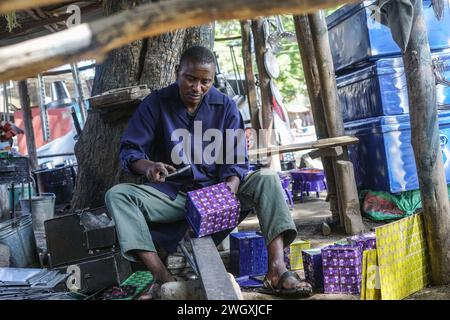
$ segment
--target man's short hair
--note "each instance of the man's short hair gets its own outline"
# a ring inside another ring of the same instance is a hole
[[[212,51],[205,47],[201,46],[193,46],[184,51],[181,56],[180,61],[180,66],[182,66],[184,62],[189,61],[187,60],[193,61],[204,64],[215,64],[215,57]]]

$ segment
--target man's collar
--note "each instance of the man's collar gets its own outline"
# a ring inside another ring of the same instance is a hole
[[[160,97],[175,100],[181,100],[179,94],[179,87],[177,83],[176,82],[160,90]],[[209,104],[222,104],[224,103],[223,94],[214,87],[211,87],[209,91],[207,93],[204,98],[204,101],[208,103]]]

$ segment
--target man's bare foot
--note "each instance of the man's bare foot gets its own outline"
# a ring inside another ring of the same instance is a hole
[[[153,276],[154,280],[147,290],[138,300],[144,300],[159,299],[162,284],[169,282],[175,281],[174,277],[170,273],[156,252],[140,251],[136,252],[139,257],[144,263]]]
[[[157,280],[156,280],[151,283],[146,292],[139,297],[139,300],[159,300],[161,297],[161,287],[163,283],[161,281]]]

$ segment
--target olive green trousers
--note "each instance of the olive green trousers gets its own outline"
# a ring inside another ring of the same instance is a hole
[[[185,205],[187,197],[185,193],[179,192],[174,201],[167,195],[152,187],[146,185],[126,184],[118,184],[110,189],[105,195],[106,205],[115,223],[121,251],[124,257],[131,261],[138,261],[133,251],[140,250],[155,252],[156,250],[147,223],[167,223],[179,221],[185,219]],[[267,169],[262,169],[249,174],[240,184],[237,194],[241,204],[241,210],[248,210],[255,207],[261,230],[267,245],[279,235],[283,235],[284,241],[284,246],[288,246],[297,237],[297,231],[284,197],[284,193],[277,173]]]

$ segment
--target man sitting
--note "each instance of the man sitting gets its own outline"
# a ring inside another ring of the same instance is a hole
[[[228,130],[244,133],[244,124],[239,111],[233,101],[213,87],[213,81],[215,74],[215,57],[209,49],[199,46],[188,49],[184,52],[176,69],[177,81],[168,87],[154,91],[144,99],[131,119],[121,141],[120,157],[123,168],[134,174],[144,175],[147,181],[144,185],[128,184],[119,184],[110,189],[106,195],[106,206],[114,219],[122,253],[130,261],[142,261],[151,272],[155,280],[144,299],[158,298],[161,284],[175,280],[158,255],[147,223],[167,223],[185,220],[186,192],[222,182],[226,182],[231,191],[236,194],[239,199],[243,210],[255,208],[268,250],[268,271],[264,284],[274,292],[307,295],[311,293],[311,285],[301,281],[297,275],[287,270],[284,261],[283,248],[289,245],[297,236],[297,231],[284,198],[283,191],[277,174],[269,170],[261,170],[249,173],[247,151],[245,147],[245,133],[231,140],[232,144],[223,148],[226,157],[233,153],[232,161],[205,161],[203,154],[211,139],[202,139],[209,128],[217,130],[225,137]],[[189,162],[191,170],[168,182],[164,178],[180,164],[180,149],[183,156],[182,162]],[[173,138],[182,132],[189,132],[189,141],[181,150],[179,140]]]

